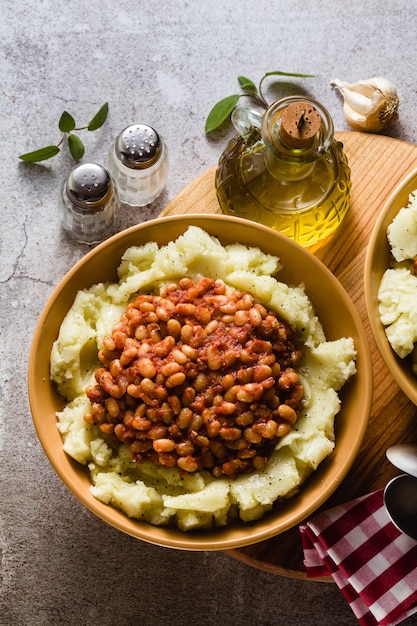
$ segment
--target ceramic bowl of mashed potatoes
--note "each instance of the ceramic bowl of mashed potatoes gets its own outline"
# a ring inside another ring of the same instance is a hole
[[[372,364],[365,332],[355,307],[334,275],[313,255],[287,237],[260,225],[228,216],[188,215],[156,219],[123,231],[93,249],[72,268],[54,290],[38,320],[31,347],[28,383],[30,405],[37,433],[49,461],[63,482],[85,507],[113,527],[136,538],[162,546],[191,550],[226,550],[264,541],[297,525],[316,511],[340,484],[352,467],[366,432],[372,401]],[[154,315],[148,325],[138,320],[134,335],[115,357],[121,330],[137,315]],[[212,307],[211,314],[184,299],[200,289]],[[281,338],[287,337],[289,364],[278,365],[270,350],[282,350]],[[127,377],[125,368],[136,372],[135,384],[125,385],[122,398],[115,392]],[[190,324],[199,335],[199,348],[190,347]],[[293,395],[288,396],[282,377],[293,381]],[[261,350],[269,350],[261,364],[256,361]],[[166,423],[153,423],[159,410]],[[181,329],[173,314],[181,311]],[[143,340],[145,326],[154,335]],[[137,360],[128,354],[134,342]],[[185,317],[192,314],[199,319],[194,323]],[[241,342],[232,355],[233,341]],[[165,402],[154,409],[160,396]],[[224,335],[215,338],[220,327]]]
[[[415,264],[417,257],[417,170],[413,170],[396,188],[383,206],[373,229],[367,250],[365,266],[365,297],[370,324],[377,346],[384,361],[397,384],[412,402],[417,405],[417,373],[416,360],[417,324],[417,278]]]

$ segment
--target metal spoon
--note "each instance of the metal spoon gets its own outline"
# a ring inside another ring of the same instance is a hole
[[[386,452],[386,455],[389,461],[396,467],[402,471],[412,476],[417,477],[417,446],[409,444],[399,444],[389,448]]]
[[[385,507],[390,518],[393,523],[399,530],[417,541],[417,478],[406,474],[402,474],[389,481],[384,490],[383,496]]]

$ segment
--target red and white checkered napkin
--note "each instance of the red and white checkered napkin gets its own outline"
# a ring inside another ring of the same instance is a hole
[[[417,542],[397,530],[390,520],[383,504],[383,490],[379,490],[321,513],[300,526],[307,577],[311,578],[331,575],[347,600],[360,624],[367,626],[394,626],[413,614],[417,612]]]

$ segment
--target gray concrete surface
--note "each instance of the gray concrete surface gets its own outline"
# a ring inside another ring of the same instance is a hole
[[[231,132],[227,127],[208,139],[203,131],[207,113],[217,100],[237,90],[237,76],[243,74],[258,82],[265,71],[276,70],[312,73],[316,77],[292,82],[288,92],[308,91],[330,109],[337,130],[349,130],[343,117],[340,97],[328,85],[336,77],[352,81],[377,75],[388,76],[397,86],[401,99],[400,120],[385,134],[415,143],[417,138],[416,73],[417,59],[415,31],[417,4],[404,0],[309,0],[256,0],[183,0],[72,0],[0,0],[0,209],[1,213],[0,318],[0,625],[45,626],[59,624],[79,626],[245,625],[314,626],[354,626],[356,619],[335,585],[299,581],[252,569],[222,553],[185,553],[144,544],[113,530],[84,509],[60,481],[46,459],[33,427],[26,391],[27,360],[36,321],[52,289],[88,248],[70,242],[61,231],[57,207],[60,183],[74,164],[66,151],[40,166],[20,163],[17,155],[59,140],[57,121],[65,108],[83,125],[106,100],[110,107],[108,122],[99,132],[82,134],[87,149],[84,160],[104,163],[111,140],[125,126],[141,120],[154,125],[166,139],[170,152],[170,169],[167,187],[158,201],[141,211],[121,211],[118,230],[155,216],[183,188],[217,161]],[[417,615],[406,622],[417,625]]]

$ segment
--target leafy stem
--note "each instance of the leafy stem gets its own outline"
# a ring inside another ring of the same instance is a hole
[[[246,97],[250,98],[260,106],[266,110],[269,105],[263,92],[263,88],[265,80],[272,76],[296,77],[301,78],[314,77],[310,74],[291,73],[279,71],[269,71],[264,74],[259,83],[258,88],[252,80],[244,76],[239,76],[238,81],[243,93],[233,94],[224,98],[215,104],[211,110],[206,120],[205,131],[207,134],[219,128],[231,115],[233,111],[242,97]]]
[[[62,113],[58,123],[58,127],[62,134],[61,139],[56,144],[46,146],[37,150],[20,155],[18,158],[24,161],[33,163],[43,161],[51,158],[59,153],[61,149],[60,147],[66,139],[70,153],[73,159],[77,161],[81,159],[86,151],[83,143],[79,136],[75,133],[83,130],[94,131],[101,127],[106,121],[108,114],[108,103],[106,102],[96,113],[87,125],[77,127],[75,120],[71,114],[66,111]]]

